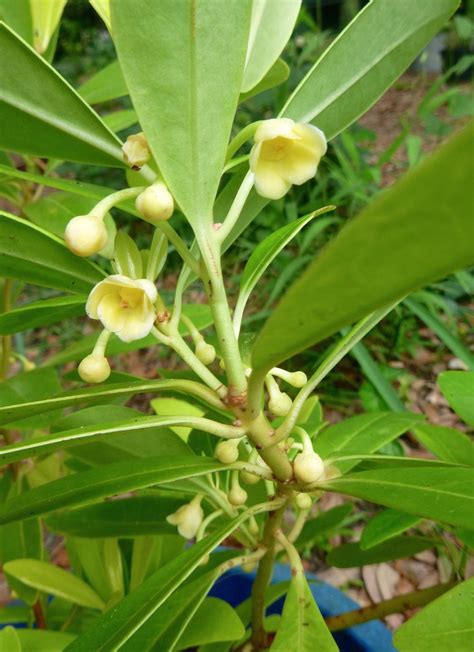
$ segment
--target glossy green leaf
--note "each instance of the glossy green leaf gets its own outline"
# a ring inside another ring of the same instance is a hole
[[[474,636],[474,625],[472,614],[474,606],[474,578],[471,578],[448,591],[413,616],[396,631],[394,637],[394,642],[399,652],[419,652],[424,649],[433,652],[444,652],[449,649],[458,652],[472,652]]]
[[[460,464],[474,466],[474,443],[470,437],[459,430],[443,426],[439,426],[428,424],[421,424],[415,427],[414,432],[415,437],[429,450],[435,454],[439,459]],[[474,401],[474,387],[471,399]]]
[[[79,95],[90,104],[95,104],[112,100],[122,97],[128,94],[128,90],[119,63],[115,60],[99,71],[85,82],[78,90]]]
[[[8,626],[0,631],[0,652],[22,652],[22,647],[17,632],[15,628],[11,626]]]
[[[289,580],[284,582],[279,582],[275,584],[270,584],[265,592],[264,603],[265,608],[267,608],[286,594],[287,594],[290,584]],[[252,607],[252,598],[250,597],[239,604],[236,608],[237,613],[244,625],[249,625],[251,621]]]
[[[240,94],[239,101],[241,103],[265,91],[273,88],[281,84],[288,79],[290,72],[289,67],[282,58],[278,58],[262,79],[261,81],[248,91]]]
[[[245,629],[241,621],[236,612],[228,603],[216,598],[208,597],[202,603],[178,640],[175,649],[178,650],[186,650],[200,645],[223,641],[236,641],[243,637],[245,633]]]
[[[46,526],[52,531],[77,537],[88,538],[113,537],[128,538],[147,535],[172,535],[176,533],[176,528],[167,523],[166,516],[173,513],[183,504],[183,500],[159,496],[135,496],[118,500],[94,504],[60,513],[53,514],[45,519]]]
[[[280,114],[300,122],[313,122],[324,131],[328,139],[332,138],[363,114],[403,72],[443,26],[458,6],[458,0],[433,0],[429,3],[414,3],[410,0],[397,0],[397,2],[370,2],[340,34],[318,60],[289,98]]]
[[[138,118],[134,110],[123,110],[121,111],[114,111],[102,116],[104,123],[115,133],[128,129],[138,123]]]
[[[28,586],[35,588],[44,593],[54,595],[84,607],[101,610],[104,606],[103,602],[93,589],[81,579],[49,562],[32,559],[16,559],[6,563],[4,567],[6,572]]]
[[[350,513],[353,507],[351,503],[344,503],[319,514],[314,518],[307,520],[300,535],[297,540],[296,544],[299,549],[311,543],[320,536],[328,534],[340,525]]]
[[[314,446],[319,455],[324,459],[354,454],[361,455],[372,453],[378,450],[412,428],[423,419],[422,415],[410,413],[384,413],[373,412],[365,414],[358,415],[331,426],[318,434]],[[346,472],[357,464],[357,460],[348,460],[335,464],[341,472]]]
[[[35,50],[41,54],[45,53],[57,27],[66,4],[66,0],[49,0],[47,3],[42,0],[30,0],[30,4],[33,27],[33,39]]]
[[[396,536],[389,539],[389,540],[366,549],[362,549],[359,543],[348,543],[332,549],[327,557],[327,562],[330,566],[334,566],[340,568],[347,568],[375,564],[402,558],[413,556],[425,550],[434,546],[434,542],[428,539],[417,537]]]
[[[257,245],[246,264],[241,276],[239,293],[234,312],[234,324],[240,325],[246,304],[255,286],[266,270],[273,261],[283,249],[301,230],[303,227],[315,218],[335,208],[332,206],[327,206],[311,213],[297,220],[286,225],[270,235]]]
[[[158,4],[137,0],[112,0],[111,9],[114,40],[125,79],[142,127],[161,171],[174,197],[187,217],[194,225],[211,223],[212,209],[224,163],[227,145],[240,92],[249,31],[251,4],[250,0],[208,0],[204,3],[163,0]]]
[[[75,296],[63,296],[32,302],[0,315],[0,334],[4,335],[17,333],[41,326],[49,325],[66,319],[84,314],[84,308],[87,296],[83,295]]]
[[[131,278],[142,278],[142,260],[137,246],[134,240],[125,232],[121,230],[116,235],[114,246],[115,256],[115,261],[119,274],[122,274]]]
[[[360,546],[362,550],[366,550],[378,545],[402,533],[418,524],[422,519],[416,516],[399,511],[395,509],[386,509],[375,515],[369,522],[363,530],[360,541]]]
[[[255,87],[262,79],[280,55],[291,35],[301,4],[301,0],[286,0],[275,3],[271,0],[253,0],[252,14],[245,66],[241,91],[246,92]]]
[[[382,464],[379,469],[357,472],[320,484],[327,489],[349,495],[412,514],[452,525],[473,529],[472,511],[474,507],[474,470],[470,468],[453,467],[428,468],[424,467],[400,468],[389,466],[385,469]]]
[[[120,167],[124,166],[119,140],[104,124],[96,113],[86,104],[60,75],[6,25],[0,23],[0,47],[3,57],[9,62],[9,66],[2,66],[0,77],[0,122],[9,127],[2,129],[0,137],[0,148],[37,156],[71,160],[90,164]]]
[[[29,608],[25,607],[8,606],[0,608],[0,624],[3,625],[10,623],[22,623],[27,622],[30,616],[31,612]]]
[[[380,194],[359,216],[349,222],[286,293],[258,336],[253,349],[253,368],[260,375],[290,356],[324,339],[371,312],[401,298],[418,287],[474,262],[474,228],[465,191],[470,182],[473,164],[471,153],[474,146],[474,125],[470,125],[386,192]]]
[[[90,3],[95,10],[101,18],[105,24],[109,32],[111,33],[110,5],[110,0],[89,0]]]
[[[326,626],[318,607],[315,602],[304,575],[300,575],[293,578],[284,604],[281,621],[275,638],[270,648],[270,652],[287,652],[291,650],[297,652],[337,652],[338,647]]]
[[[76,575],[80,575],[90,584],[106,605],[113,596],[114,588],[108,566],[107,566],[105,557],[107,541],[116,541],[113,539],[88,539],[80,537],[68,536],[66,540],[66,550],[71,563],[72,570]]]
[[[0,0],[0,19],[6,23],[22,38],[26,41],[31,44],[33,43],[33,33],[32,20],[29,0]]]
[[[174,456],[144,459],[138,459],[112,464],[78,474],[69,475],[24,493],[5,502],[0,508],[0,524],[47,514],[62,508],[78,506],[93,502],[114,495],[143,488],[157,484],[199,476],[214,471],[226,470],[225,466],[213,459],[199,458],[195,456]]]
[[[72,641],[74,640],[75,636],[71,634],[63,632],[33,629],[19,629],[15,631],[22,646],[23,652],[63,652]],[[9,649],[4,652],[15,652]]]
[[[228,522],[161,568],[148,579],[137,589],[116,605],[105,614],[70,646],[69,652],[102,652],[119,648],[142,626],[154,615],[178,587],[185,581],[206,555],[210,552],[225,538],[248,516],[244,513]]]
[[[33,284],[75,293],[82,293],[89,292],[92,286],[104,278],[104,273],[86,259],[80,258],[71,253],[60,241],[32,223],[0,210],[0,274],[4,277],[16,278]]]
[[[438,378],[438,383],[445,397],[452,408],[465,422],[474,427],[474,372],[462,371],[448,371],[440,374]]]

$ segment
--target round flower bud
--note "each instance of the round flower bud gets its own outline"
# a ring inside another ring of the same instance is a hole
[[[257,536],[259,533],[259,527],[257,522],[255,518],[251,518],[248,523],[248,527],[249,531],[252,535]]]
[[[247,501],[248,495],[246,491],[239,486],[234,486],[230,491],[228,495],[228,499],[231,504],[235,506],[239,506],[243,505]]]
[[[216,447],[214,452],[215,456],[221,463],[226,464],[231,464],[237,461],[239,456],[238,445],[235,440],[225,440],[218,443]]]
[[[107,359],[103,356],[92,353],[83,359],[79,365],[78,370],[79,375],[84,382],[91,383],[100,383],[106,380],[109,376],[111,372],[110,366]]]
[[[142,132],[129,136],[122,148],[124,161],[133,168],[140,168],[147,163],[151,155],[146,138]]]
[[[173,525],[176,525],[180,535],[187,539],[191,539],[195,537],[202,523],[204,516],[203,510],[200,505],[201,497],[197,495],[191,502],[180,507],[177,511],[166,518],[167,522]]]
[[[304,452],[296,456],[294,463],[294,470],[297,480],[303,484],[307,484],[315,482],[323,476],[325,470],[324,463],[320,456],[314,452],[304,453]]]
[[[268,402],[268,406],[271,413],[276,416],[286,416],[289,412],[292,406],[292,400],[288,394],[284,393],[280,393],[272,396]]]
[[[308,510],[311,508],[312,502],[311,498],[308,494],[304,493],[299,493],[296,497],[296,503],[297,507],[301,510]]]
[[[261,480],[260,476],[250,473],[246,471],[241,471],[240,474],[240,480],[246,484],[247,484],[251,485],[256,484]]]
[[[102,220],[92,215],[85,215],[72,218],[67,225],[64,234],[64,239],[69,249],[75,254],[82,257],[86,257],[95,254],[105,247],[108,237],[106,228]]]
[[[144,190],[137,198],[135,204],[137,209],[143,216],[147,220],[155,224],[169,219],[173,213],[174,209],[174,201],[172,196],[166,186],[163,182],[156,182]]]
[[[298,371],[291,374],[291,385],[296,388],[300,388],[304,386],[307,382],[307,377],[305,373],[301,371]]]
[[[196,346],[195,350],[195,354],[198,359],[205,365],[209,365],[213,363],[216,357],[216,352],[214,347],[204,341],[200,341]]]

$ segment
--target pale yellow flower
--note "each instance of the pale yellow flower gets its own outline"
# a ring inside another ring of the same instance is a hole
[[[174,513],[166,517],[167,522],[176,526],[180,535],[187,539],[191,539],[195,537],[202,523],[204,516],[202,508],[200,504],[202,497],[198,494],[191,502],[182,506]]]
[[[134,168],[140,168],[147,163],[151,155],[146,138],[142,132],[129,136],[122,147],[124,162]]]
[[[250,168],[254,175],[255,189],[259,195],[272,199],[278,199],[284,196],[293,184],[300,185],[304,183],[315,176],[320,159],[326,153],[327,147],[326,138],[321,130],[310,124],[299,124],[288,118],[281,118],[263,121],[257,128],[254,138],[255,142],[250,155]]]
[[[156,316],[155,302],[157,298],[157,290],[153,283],[146,279],[132,279],[123,275],[111,275],[103,281],[99,282],[90,293],[86,306],[86,312],[90,318],[100,320],[106,330],[113,332],[124,342],[128,342],[140,339],[149,334],[153,326]]]

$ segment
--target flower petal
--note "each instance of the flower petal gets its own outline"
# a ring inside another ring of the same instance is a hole
[[[257,193],[264,197],[271,199],[278,199],[282,197],[287,193],[291,186],[278,172],[278,166],[271,163],[266,163],[260,162],[254,172],[255,178],[254,182]]]
[[[254,137],[255,144],[257,143],[275,138],[281,136],[291,139],[299,139],[299,134],[292,132],[295,125],[294,121],[288,118],[278,118],[276,119],[271,119],[263,121],[257,128]]]
[[[106,329],[112,332],[117,333],[123,326],[125,319],[125,312],[121,305],[119,293],[111,292],[103,297],[100,302],[97,310],[98,318]]]
[[[324,132],[312,124],[295,124],[294,132],[300,136],[303,143],[308,147],[316,151],[319,155],[321,157],[327,152],[327,141]]]

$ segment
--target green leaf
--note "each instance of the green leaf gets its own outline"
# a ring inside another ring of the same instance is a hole
[[[276,584],[270,584],[265,592],[264,601],[265,609],[285,595],[288,591],[291,582],[286,581],[284,582],[279,582]],[[252,598],[250,597],[239,604],[236,609],[238,616],[245,625],[249,625],[251,621],[252,609]]]
[[[418,287],[474,262],[474,227],[465,193],[472,174],[472,149],[474,145],[474,126],[472,124],[379,197],[357,217],[349,222],[288,291],[267,321],[254,344],[252,365],[258,376],[290,356],[326,338],[371,312],[401,298]],[[382,6],[378,2],[367,7]]]
[[[35,50],[40,54],[44,54],[47,49],[49,44],[60,21],[66,2],[66,0],[51,0],[45,3],[43,0],[30,0],[30,4],[33,27],[33,38]]]
[[[354,454],[361,455],[373,453],[392,441],[424,419],[421,415],[410,413],[383,413],[373,412],[352,417],[327,428],[318,434],[314,446],[316,451],[323,459]],[[336,465],[341,472],[345,473],[357,464],[357,460],[340,461]]]
[[[195,456],[174,456],[134,460],[112,464],[78,474],[69,475],[24,493],[5,502],[0,508],[0,524],[31,518],[52,512],[65,507],[73,507],[93,502],[110,496],[151,486],[157,484],[204,475],[211,472],[225,470],[225,466],[213,459],[199,458]]]
[[[289,591],[285,601],[280,624],[274,641],[270,648],[270,652],[286,652],[290,650],[297,652],[337,652],[338,647],[333,639],[315,602],[304,575],[299,575],[292,579]]]
[[[9,127],[2,129],[0,137],[0,148],[36,156],[63,159],[98,165],[124,167],[119,140],[104,124],[99,117],[77,94],[61,76],[5,24],[0,24],[0,47],[4,60],[10,64],[2,67],[0,77],[0,123]]]
[[[68,555],[71,561],[73,572],[78,575],[82,575],[85,579],[95,590],[106,605],[113,596],[114,591],[114,587],[108,567],[106,563],[106,547],[108,541],[116,541],[113,539],[88,539],[68,536],[66,543],[66,547]]]
[[[429,450],[442,460],[459,464],[474,466],[474,443],[470,437],[464,433],[456,429],[428,424],[420,424],[415,427],[414,432],[415,437],[419,441]]]
[[[6,572],[25,584],[47,594],[55,595],[78,605],[94,609],[103,609],[104,603],[91,587],[83,581],[70,573],[49,562],[32,559],[16,559],[5,563],[4,568]]]
[[[459,5],[458,0],[433,0],[428,3],[414,3],[410,0],[397,0],[397,2],[370,2],[329,46],[292,94],[279,114],[299,122],[313,122],[325,132],[327,138],[331,139],[365,112],[403,72],[446,22]]]
[[[20,402],[31,399],[36,400],[46,400],[60,390],[60,386],[56,371],[54,369],[38,368],[33,370],[16,375],[0,384],[0,405],[6,405]],[[36,416],[15,421],[14,428],[43,428],[49,426],[50,422],[56,418],[56,414],[51,413],[44,416]]]
[[[101,116],[104,122],[114,133],[127,129],[128,129],[138,123],[138,118],[134,110],[118,110]]]
[[[418,652],[422,650],[429,650],[433,652],[444,652],[449,649],[458,652],[471,652],[474,635],[474,623],[472,617],[474,589],[474,578],[471,578],[442,595],[408,620],[395,632],[394,642],[400,652]]]
[[[265,91],[275,87],[281,84],[288,79],[290,72],[289,66],[285,62],[285,61],[279,57],[265,75],[260,82],[248,91],[240,94],[239,103],[241,103]]]
[[[90,104],[96,104],[116,99],[124,96],[128,94],[128,90],[121,70],[118,62],[116,59],[99,71],[85,82],[78,90],[79,95]]]
[[[160,608],[172,594],[189,576],[199,564],[219,543],[233,532],[248,515],[244,512],[207,536],[198,543],[192,546],[156,572],[139,587],[107,612],[71,645],[68,652],[103,652],[113,649],[117,649],[133,636]]]
[[[75,296],[63,296],[32,302],[0,315],[0,335],[6,335],[21,332],[40,326],[50,325],[66,319],[84,314],[84,308],[87,297],[86,295],[79,295]]]
[[[227,145],[240,92],[249,31],[251,4],[250,0],[208,0],[204,3],[163,0],[159,4],[136,0],[112,0],[111,7],[113,33],[121,67],[142,127],[164,178],[181,209],[193,224],[211,224],[213,206],[224,164]]]
[[[114,248],[115,252],[115,262],[118,269],[118,273],[135,279],[142,278],[142,260],[137,246],[134,240],[126,233],[120,230],[117,234],[115,238]]]
[[[73,641],[75,636],[63,632],[32,629],[17,629],[16,633],[21,644],[23,652],[62,652],[66,649],[67,645]],[[15,652],[10,647],[4,652]]]
[[[452,408],[465,422],[474,427],[474,372],[460,371],[448,371],[441,373],[438,377],[438,383],[445,397]]]
[[[237,301],[234,312],[234,324],[240,325],[246,304],[255,286],[266,270],[276,257],[283,249],[300,231],[305,225],[315,218],[335,208],[332,206],[327,206],[311,213],[279,229],[259,243],[252,253],[241,275],[239,295]]]
[[[21,623],[27,622],[30,616],[31,612],[29,608],[23,607],[8,606],[0,608],[0,624],[3,625],[10,623]]]
[[[276,3],[271,0],[255,0],[253,4],[245,67],[241,91],[246,92],[253,88],[260,82],[279,56],[290,37],[301,5],[301,0],[288,0]]]
[[[8,626],[0,631],[0,652],[22,652],[22,647],[16,629],[11,626]]]
[[[353,507],[351,503],[344,503],[321,513],[314,518],[307,520],[298,539],[296,544],[299,549],[313,542],[317,538],[330,532],[342,523],[350,513]]]
[[[418,524],[422,520],[418,516],[414,516],[394,509],[386,509],[375,515],[369,522],[363,530],[360,541],[360,546],[362,550],[370,549],[402,533]]]
[[[473,529],[472,512],[474,505],[474,470],[470,468],[452,468],[448,467],[432,468],[397,468],[389,465],[388,470],[382,466],[378,469],[355,473],[328,481],[321,484],[324,488],[366,500],[412,514],[452,525]]]
[[[373,546],[368,549],[362,549],[359,543],[348,543],[332,549],[327,556],[327,564],[340,568],[346,568],[376,564],[406,557],[411,557],[425,550],[434,546],[434,542],[429,539],[418,537],[414,537],[396,536],[387,541]]]
[[[166,516],[175,512],[182,504],[183,500],[158,496],[134,496],[129,498],[90,505],[61,513],[53,514],[44,520],[49,529],[60,534],[85,538],[115,537],[126,538],[148,535],[172,535],[176,534],[176,528],[167,523]]]
[[[31,223],[5,212],[0,211],[0,273],[3,277],[19,279],[33,284],[75,293],[81,293],[90,292],[91,286],[103,279],[104,273],[86,259],[80,258],[71,253],[59,240]]]
[[[205,644],[223,641],[236,641],[243,637],[245,633],[245,629],[241,621],[236,612],[228,603],[216,598],[208,597],[202,603],[180,637],[176,644],[176,650],[183,650],[199,646]]]
[[[26,41],[31,44],[33,43],[33,33],[32,20],[29,0],[0,0],[0,19],[6,23],[22,38]]]

